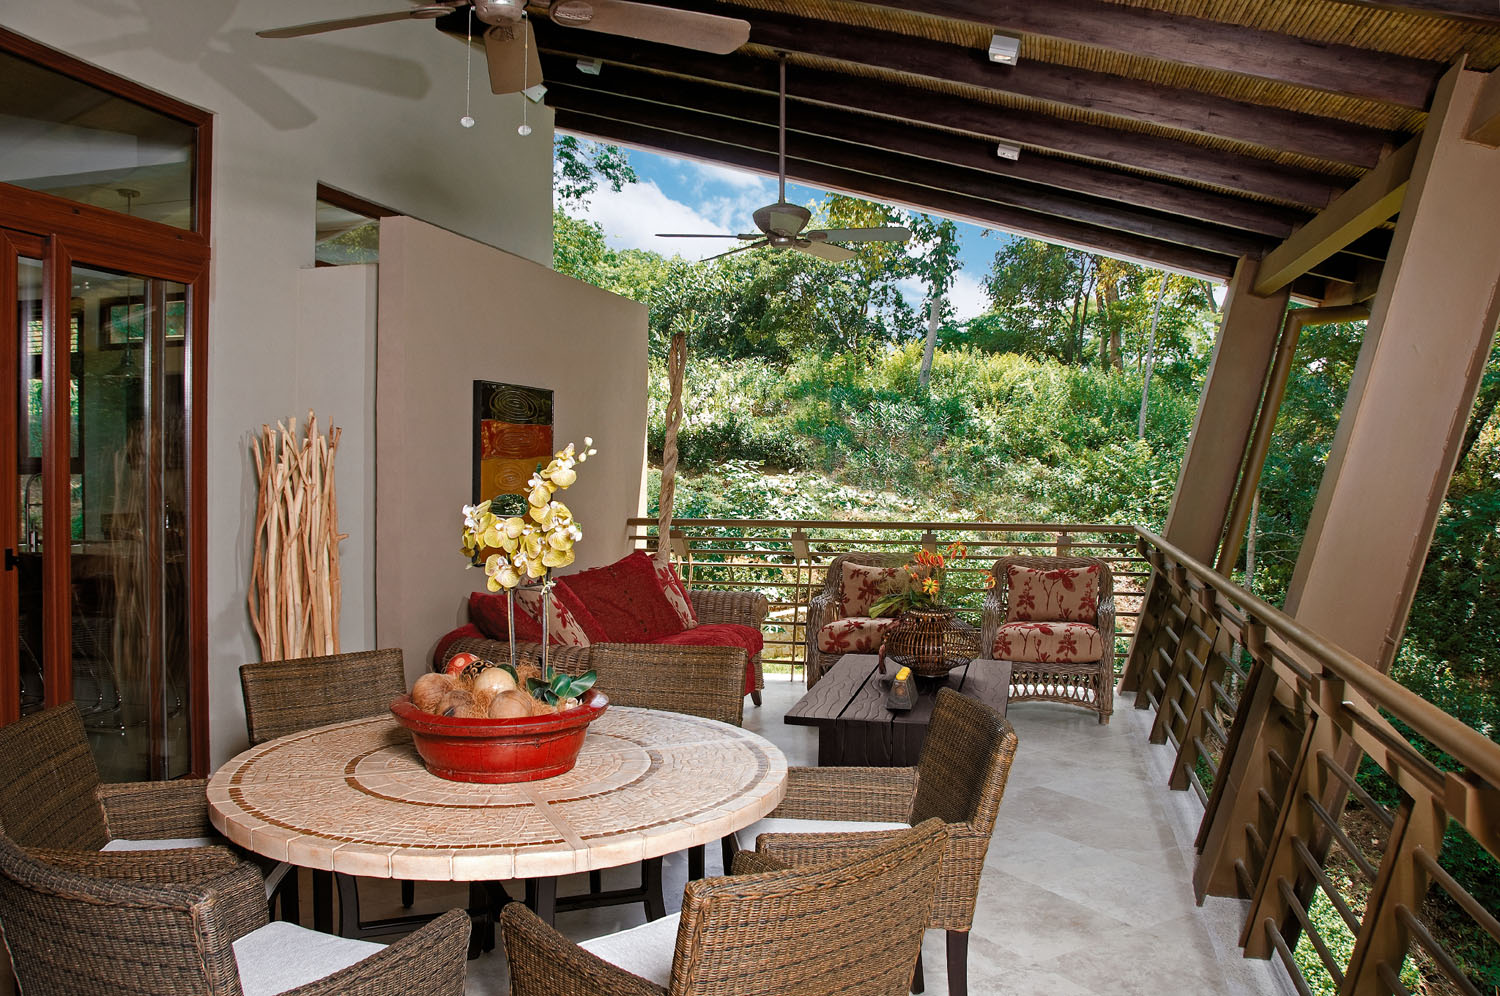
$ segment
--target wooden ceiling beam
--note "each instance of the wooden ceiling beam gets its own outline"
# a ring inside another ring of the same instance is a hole
[[[1154,135],[1066,121],[1037,112],[1008,109],[917,88],[796,66],[788,67],[788,96],[799,104],[810,102],[924,126],[948,129],[1140,169],[1171,177],[1277,199],[1320,210],[1349,184],[1338,178],[1266,160]],[[602,87],[625,89],[680,106],[683,82],[661,75],[670,74],[710,85],[714,89],[698,91],[705,111],[733,103],[733,87],[773,95],[777,88],[777,66],[773,61],[741,55],[711,56],[584,31],[567,31],[564,51],[539,40],[542,49],[555,57],[544,75],[555,80],[576,69],[567,64],[578,57],[599,59],[609,64],[598,78]],[[799,105],[789,113],[789,119],[803,111]],[[872,121],[871,132],[882,126]]]
[[[751,23],[750,43],[780,50],[903,73],[1093,111],[1145,124],[1238,141],[1365,167],[1374,166],[1388,145],[1399,144],[1392,133],[1335,119],[1224,98],[1197,90],[1169,86],[1133,78],[1031,60],[1015,67],[991,63],[985,51],[928,39],[779,12],[737,6],[718,0],[665,0],[668,7],[743,18]]]
[[[1272,294],[1302,274],[1314,270],[1324,261],[1399,212],[1410,177],[1420,141],[1418,136],[1390,155],[1357,184],[1263,258],[1253,290],[1261,296]]]
[[[906,184],[935,189],[1021,209],[1229,255],[1260,254],[1276,243],[1262,236],[1074,194],[929,160],[799,133],[788,134],[786,156],[805,162],[894,179]],[[777,134],[773,124],[752,123],[668,107],[580,86],[553,84],[546,99],[551,106],[773,155],[777,152]]]
[[[1488,0],[1334,0],[1340,3],[1372,10],[1381,10],[1417,14],[1490,26],[1500,26],[1500,6]]]
[[[1321,43],[1290,35],[1142,7],[1089,0],[855,0],[873,5],[986,25],[1002,32],[1048,37],[1169,62],[1241,74],[1315,90],[1392,103],[1412,109],[1426,109],[1445,65],[1347,45]]]
[[[796,160],[788,163],[788,178],[811,185],[935,213],[1054,242],[1222,281],[1231,276],[1236,258],[1067,220],[1023,211],[986,201],[928,188],[912,187],[895,180]],[[775,175],[776,159],[774,155],[585,114],[560,107],[556,111],[556,127],[589,137],[717,163],[726,163],[767,175]]]

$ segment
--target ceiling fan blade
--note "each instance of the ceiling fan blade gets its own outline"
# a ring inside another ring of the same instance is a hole
[[[486,29],[483,37],[492,93],[496,94],[517,93],[541,83],[543,79],[535,38],[529,20],[524,19],[518,22],[491,26]]]
[[[727,256],[753,249],[760,248],[769,244],[769,240],[763,240],[738,247],[716,255],[701,260],[698,262],[706,262],[718,260]]]
[[[747,43],[751,25],[746,20],[622,0],[589,0],[585,4],[563,0],[553,6],[551,18],[558,24],[717,54],[727,54]],[[585,7],[592,7],[592,17],[584,20]],[[574,18],[568,16],[573,9],[579,12]]]
[[[713,233],[655,233],[657,237],[674,238],[736,238],[743,239],[747,236],[729,234]],[[759,236],[750,236],[750,238],[755,238]]]
[[[257,36],[270,39],[292,38],[355,27],[411,19],[429,19],[452,11],[452,7],[445,5],[433,5],[399,11],[322,21],[287,27],[257,31]]]
[[[904,242],[909,240],[912,234],[910,230],[901,226],[885,226],[883,227],[817,230],[804,233],[803,237],[814,241],[825,242]]]
[[[841,246],[822,242],[797,241],[790,246],[797,251],[812,255],[833,262],[842,262],[855,257],[857,253]]]

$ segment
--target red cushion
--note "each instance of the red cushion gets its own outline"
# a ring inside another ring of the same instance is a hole
[[[697,646],[720,646],[739,647],[745,649],[748,656],[746,670],[745,692],[754,691],[754,668],[751,660],[762,652],[764,643],[763,636],[759,629],[739,624],[701,624],[690,629],[668,636],[648,641],[660,645]]]
[[[439,639],[433,654],[432,665],[434,671],[442,671],[448,656],[447,650],[458,640],[464,638],[482,639],[486,636],[478,627],[470,623],[448,633]]]
[[[503,593],[472,592],[469,599],[469,619],[480,631],[485,638],[496,640],[509,640],[507,617],[507,596]],[[515,614],[517,641],[539,643],[541,639],[540,622],[523,611],[518,602]]]
[[[565,584],[589,611],[607,636],[605,642],[647,643],[683,632],[683,623],[663,592],[650,558],[644,551],[638,551],[613,564],[567,576],[558,583]]]

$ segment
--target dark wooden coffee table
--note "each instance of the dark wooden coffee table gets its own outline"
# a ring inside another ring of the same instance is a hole
[[[819,727],[819,766],[909,766],[917,763],[936,698],[937,688],[921,691],[912,710],[897,713],[885,708],[886,688],[880,683],[876,655],[846,654],[786,713],[785,723]],[[949,673],[938,687],[948,687],[986,703],[1004,715],[1007,705],[1011,671],[1010,662],[978,659]],[[886,663],[888,675],[898,669],[891,661]]]

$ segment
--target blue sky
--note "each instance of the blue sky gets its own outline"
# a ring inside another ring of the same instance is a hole
[[[711,232],[732,233],[753,231],[753,210],[776,201],[776,179],[723,166],[672,157],[634,149],[626,150],[640,180],[617,193],[604,189],[595,193],[580,213],[602,225],[610,245],[615,248],[640,248],[698,258],[728,249],[733,243],[702,239],[667,240],[655,237],[656,232]],[[988,310],[981,285],[995,253],[1014,236],[958,221],[961,245],[961,269],[949,298],[961,320]],[[787,200],[805,205],[823,199],[825,190],[789,182]],[[919,286],[903,288],[914,307],[921,304],[923,293]]]

